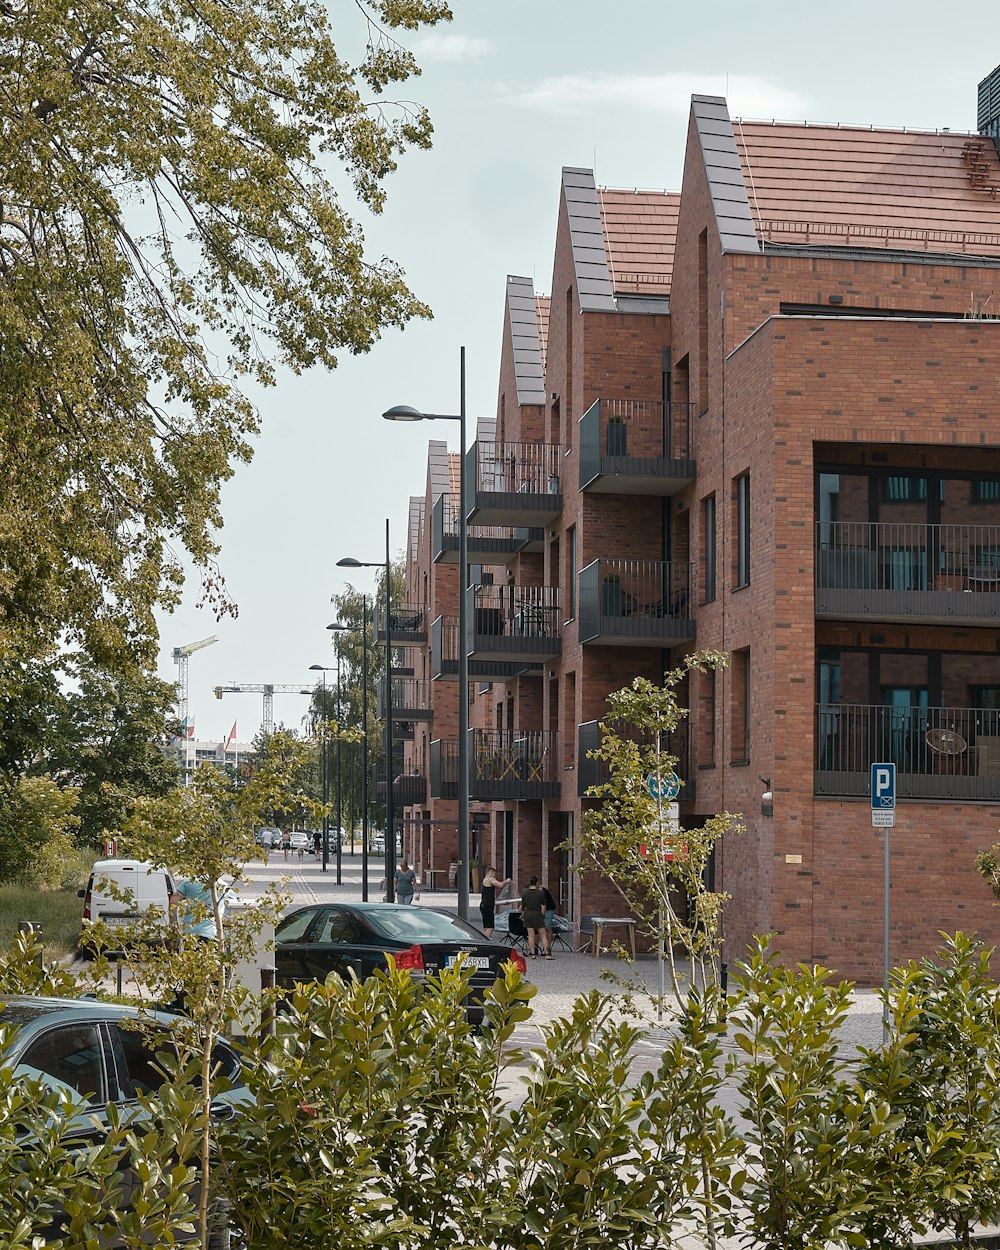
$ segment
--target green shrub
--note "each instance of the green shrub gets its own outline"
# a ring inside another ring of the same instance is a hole
[[[66,956],[76,949],[82,922],[83,902],[78,896],[78,885],[68,889],[41,890],[36,886],[13,884],[0,887],[0,945],[7,946],[16,938],[18,922],[27,921],[41,925],[43,943],[48,956]]]

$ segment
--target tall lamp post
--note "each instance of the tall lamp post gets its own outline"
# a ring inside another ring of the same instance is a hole
[[[395,895],[394,883],[395,863],[395,823],[393,787],[392,687],[391,682],[391,571],[389,522],[385,520],[384,601],[386,637],[385,690],[385,745],[386,801],[385,874],[385,897],[387,902],[393,902]],[[338,567],[365,568],[383,568],[383,562],[367,562],[348,557],[337,561]]]
[[[362,638],[362,705],[361,778],[362,844],[362,901],[368,901],[368,854],[369,832],[368,755],[368,659],[367,630],[368,618],[367,595],[362,595],[362,606],[361,630]],[[336,622],[326,627],[330,630],[352,628]],[[352,805],[352,820],[351,841],[352,857],[354,852],[354,830]],[[352,751],[352,780],[351,793],[354,794],[354,755]]]
[[[322,871],[327,872],[329,856],[329,830],[328,807],[329,791],[328,774],[326,672],[334,670],[318,664],[309,665],[311,671],[322,673],[321,763],[323,815],[322,834]]]
[[[465,346],[460,348],[460,391],[459,414],[445,414],[424,412],[406,405],[397,405],[383,413],[384,418],[391,421],[410,422],[424,420],[455,420],[459,421],[460,463],[459,490],[460,496],[459,519],[459,692],[458,725],[459,744],[458,811],[458,916],[465,921],[469,919],[469,866],[470,856],[469,813],[470,793],[468,727],[468,641],[467,637],[468,537],[466,478],[466,397]]]
[[[336,649],[337,693],[336,712],[337,716],[338,732],[336,756],[336,800],[337,822],[336,857],[336,884],[342,884],[342,767],[341,762],[342,740],[340,732],[342,721],[341,672],[341,654],[339,638],[339,632],[347,630],[351,627],[335,621],[326,627],[329,631],[335,631],[334,638]]]

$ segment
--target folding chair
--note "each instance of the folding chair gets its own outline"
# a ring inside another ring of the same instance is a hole
[[[517,912],[511,911],[508,918],[508,933],[513,947],[526,954],[528,950],[528,934],[523,922],[522,916]]]
[[[578,949],[581,953],[592,949],[594,938],[594,924],[595,914],[585,914],[581,916],[579,930],[581,939],[586,939]]]

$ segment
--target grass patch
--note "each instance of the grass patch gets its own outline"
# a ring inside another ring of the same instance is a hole
[[[46,957],[54,958],[75,952],[81,928],[83,904],[77,893],[86,883],[94,854],[86,850],[73,857],[65,866],[62,886],[57,889],[43,889],[33,884],[12,884],[0,886],[0,945],[9,946],[16,935],[19,921],[30,921],[41,925]]]

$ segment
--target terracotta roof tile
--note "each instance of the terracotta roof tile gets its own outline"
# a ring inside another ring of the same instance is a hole
[[[733,127],[752,215],[760,236],[772,242],[963,253],[1000,256],[1000,161],[991,141],[976,135],[946,132],[914,132],[796,124],[735,121]]]
[[[680,197],[678,193],[600,189],[598,193],[612,288],[615,292],[642,293],[661,296],[669,295]]]

